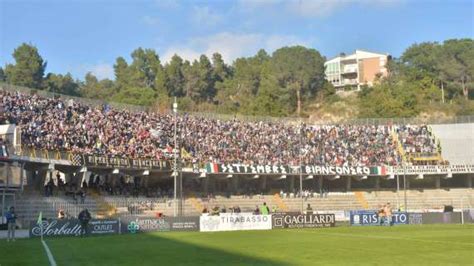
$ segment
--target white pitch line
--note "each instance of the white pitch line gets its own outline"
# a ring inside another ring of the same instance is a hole
[[[49,248],[44,240],[41,240],[42,243],[47,255],[49,261],[51,266],[57,266],[57,265],[51,252]]]
[[[457,242],[449,241],[434,240],[430,240],[411,238],[406,238],[394,237],[386,236],[364,235],[351,234],[337,233],[327,233],[314,231],[309,233],[314,233],[322,235],[331,236],[355,237],[365,238],[378,239],[400,240],[415,241],[446,244],[456,244],[463,245],[474,246],[474,243]],[[301,232],[308,233],[307,231],[298,231],[294,230],[297,232]]]

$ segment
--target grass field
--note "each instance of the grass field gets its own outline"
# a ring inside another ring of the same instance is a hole
[[[420,226],[375,227],[340,227],[320,229],[224,232],[212,233],[188,232],[160,232],[147,234],[76,238],[69,237],[57,238],[50,238],[46,240],[58,265],[283,265],[385,265],[389,264],[408,265],[474,265],[474,225],[426,225]],[[0,245],[0,265],[48,265],[48,260],[39,239],[24,239],[8,243],[3,239]]]

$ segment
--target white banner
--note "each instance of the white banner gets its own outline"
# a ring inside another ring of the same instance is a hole
[[[272,227],[272,222],[271,215],[256,215],[244,213],[238,214],[225,214],[218,216],[200,216],[200,231],[204,232],[225,231],[250,230],[270,230]]]

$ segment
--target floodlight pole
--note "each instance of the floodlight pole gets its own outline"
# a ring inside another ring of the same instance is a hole
[[[178,158],[177,147],[177,117],[178,105],[176,99],[176,97],[174,97],[173,109],[174,117],[174,150],[173,148],[174,158],[173,174],[174,180],[174,202],[173,200],[174,213],[173,211],[175,218],[177,215],[177,175],[178,177],[177,170],[177,162]]]
[[[301,206],[301,213],[303,213],[304,209],[304,203],[302,190],[303,188],[303,180],[302,176],[303,168],[302,162],[303,156],[302,157],[303,147],[303,143],[302,138],[303,130],[301,121],[300,120],[299,133],[300,140],[299,157],[299,168],[300,188]]]
[[[398,170],[400,165],[400,161],[397,157],[397,169],[396,178],[397,188],[396,192],[397,198],[397,207],[399,211],[400,209],[400,199],[399,197],[400,183]]]
[[[403,177],[404,189],[404,211],[406,212],[408,211],[407,204],[407,190],[406,173],[406,166],[404,161],[402,161],[403,169],[404,173]]]
[[[400,200],[399,195],[400,185],[399,174],[397,173],[396,181],[397,183],[397,189],[396,193],[397,197],[397,207],[399,211],[400,209]]]

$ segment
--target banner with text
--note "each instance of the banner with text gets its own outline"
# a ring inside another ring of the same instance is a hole
[[[122,218],[121,223],[122,228],[121,233],[131,233],[133,234],[142,232],[163,231],[199,231],[199,217],[168,217],[162,218],[146,217],[142,217],[131,216]]]
[[[125,217],[121,219],[121,224],[122,230],[120,231],[124,234],[125,233],[130,233],[132,234],[144,232],[161,231],[171,231],[171,227],[170,223],[163,218],[143,217],[137,217],[131,216],[129,217]]]
[[[208,163],[206,166],[206,172],[211,174],[213,173],[218,174],[220,173],[231,174],[298,174],[300,167],[296,166],[272,165],[258,165],[236,164],[226,164]],[[375,175],[388,175],[388,168],[384,166],[371,167],[363,166],[324,166],[309,165],[301,167],[302,173],[310,175],[350,175],[354,176]]]
[[[134,159],[121,157],[111,157],[103,155],[87,155],[73,154],[70,160],[73,165],[82,166],[108,167],[119,168],[125,168],[148,169],[161,169],[166,170],[170,167],[166,161],[147,158]]]
[[[307,214],[293,213],[280,213],[272,215],[272,228],[276,229],[277,228],[310,228],[331,227],[335,227],[335,214]]]
[[[65,219],[61,220],[42,220],[43,232],[43,236],[79,236],[81,233],[81,227],[78,219]],[[119,221],[112,219],[94,219],[89,222],[88,231],[90,235],[115,234],[119,232]],[[35,221],[30,222],[30,232],[29,230],[30,237],[37,237],[41,236],[41,226]]]
[[[386,224],[382,221],[381,221],[379,216],[375,210],[364,210],[360,211],[350,211],[350,224],[354,226],[374,226]],[[404,212],[393,212],[391,218],[391,222],[393,225],[408,224],[409,222],[409,217],[408,213]]]
[[[200,231],[204,232],[223,231],[252,230],[268,230],[272,229],[272,222],[271,215],[262,215],[244,214],[240,214],[213,216],[200,216]]]

